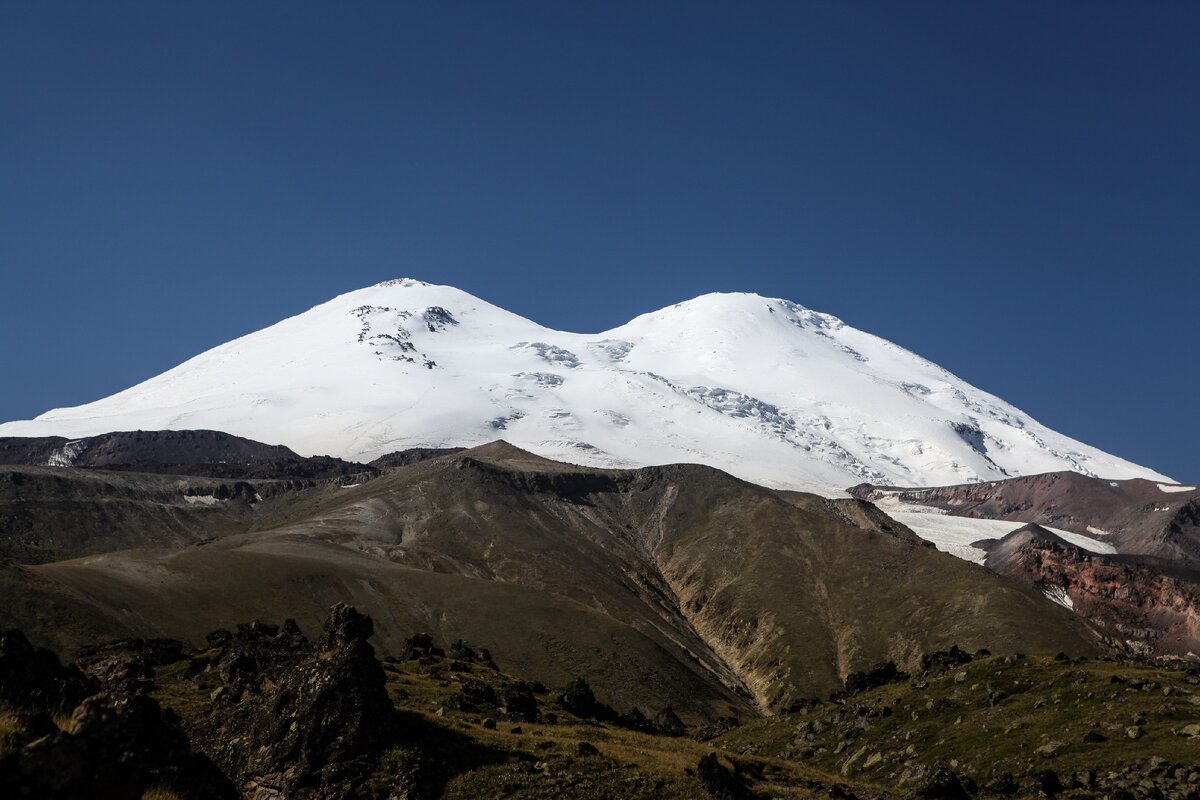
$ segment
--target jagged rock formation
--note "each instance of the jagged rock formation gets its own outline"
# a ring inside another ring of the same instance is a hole
[[[217,637],[218,653],[210,666],[228,681],[192,734],[197,747],[213,759],[247,797],[336,798],[352,797],[373,768],[373,764],[396,730],[397,720],[385,687],[382,669],[368,640],[373,632],[372,619],[340,603],[334,606],[318,640],[310,646],[292,622],[280,629],[264,625],[248,626],[234,635]]]
[[[197,800],[232,800],[235,796],[232,786],[207,758],[194,753],[175,713],[163,710],[147,693],[151,685],[145,663],[145,649],[109,646],[104,657],[90,661],[104,679],[88,678],[77,667],[63,666],[53,654],[32,648],[18,631],[10,631],[0,636],[0,709],[9,715],[0,754],[0,795],[9,798],[36,798],[40,800],[75,800],[86,797],[101,800],[135,800],[151,789],[173,789]],[[61,724],[52,720],[49,712],[70,714]]]

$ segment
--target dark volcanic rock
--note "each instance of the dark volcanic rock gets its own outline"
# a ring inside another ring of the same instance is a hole
[[[654,716],[653,723],[656,730],[661,733],[670,736],[682,736],[686,734],[686,727],[671,707],[665,707]]]
[[[500,690],[500,704],[503,712],[507,718],[528,722],[537,722],[539,718],[539,709],[532,685],[519,681],[508,684]]]
[[[432,635],[425,633],[417,633],[407,638],[402,652],[399,658],[401,661],[418,660],[433,657],[440,658],[445,657],[445,651],[435,646]]]
[[[921,798],[925,800],[968,800],[969,795],[960,777],[947,766],[939,763],[935,765],[928,779],[922,786],[912,793],[912,798]]]
[[[921,659],[921,669],[927,671],[931,669],[941,669],[964,665],[973,661],[973,656],[960,648],[956,645],[952,645],[949,650],[931,652],[923,655]]]
[[[396,714],[386,691],[384,673],[367,640],[374,630],[371,619],[340,603],[333,608],[319,640],[311,647],[304,645],[298,631],[271,634],[267,627],[257,639],[247,629],[247,644],[275,642],[285,664],[256,662],[250,647],[229,653],[234,662],[221,667],[243,691],[223,693],[215,700],[194,732],[196,746],[209,755],[231,777],[244,794],[304,798],[339,798],[352,796],[368,775],[372,765],[394,731]]]
[[[757,795],[750,789],[731,772],[721,764],[715,753],[710,753],[700,759],[696,769],[696,774],[702,788],[708,797],[720,800],[754,800]]]
[[[457,710],[478,713],[494,709],[499,703],[499,699],[494,689],[490,686],[478,680],[469,679],[464,681],[459,691],[447,698],[445,702],[446,707]]]
[[[117,688],[127,693],[149,690],[153,684],[153,668],[174,662],[182,658],[183,643],[172,639],[122,639],[85,647],[78,652],[75,663],[83,672],[97,680],[110,691]]]
[[[845,683],[846,693],[851,696],[876,687],[903,680],[907,680],[908,674],[899,670],[893,661],[877,663],[871,670],[850,673],[847,677]]]
[[[191,752],[187,738],[174,715],[161,709],[155,701],[143,695],[121,698],[103,694],[86,699],[75,711],[69,729],[40,738],[0,761],[0,792],[4,797],[115,800],[136,800],[151,788],[169,788],[196,800],[237,797],[232,785],[208,760]]]
[[[13,713],[24,737],[0,759],[0,796],[7,798],[96,798],[100,800],[135,800],[152,787],[172,789],[199,800],[236,797],[233,787],[208,759],[193,753],[178,718],[144,693],[153,686],[146,660],[155,647],[142,648],[135,642],[119,642],[95,650],[87,666],[95,669],[91,678],[78,668],[63,666],[52,652],[32,648],[21,633],[12,630],[0,636],[0,697]],[[51,722],[47,713],[73,708],[73,713],[64,731]]]
[[[580,718],[610,721],[616,719],[617,715],[613,709],[597,700],[590,686],[584,678],[577,678],[558,697],[559,705],[565,710]]]
[[[0,463],[70,467],[228,478],[292,478],[325,479],[363,473],[379,474],[375,468],[327,456],[303,457],[284,446],[270,445],[212,430],[185,430],[181,431],[123,431],[70,440],[60,437],[0,437]]]
[[[49,713],[65,712],[75,708],[83,699],[97,690],[97,684],[77,668],[63,665],[52,651],[34,647],[20,630],[10,630],[0,634],[0,702],[18,709]]]
[[[430,459],[463,452],[466,448],[456,447],[446,448],[411,448],[386,454],[370,462],[368,466],[381,470],[390,469],[406,466]]]

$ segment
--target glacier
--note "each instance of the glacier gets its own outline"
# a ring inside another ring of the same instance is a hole
[[[46,412],[32,420],[0,423],[0,435],[79,437],[120,430],[214,429],[291,448],[304,455],[327,454],[360,461],[408,447],[473,446],[500,438],[546,457],[590,466],[619,468],[678,462],[705,463],[762,485],[834,495],[859,482],[904,486],[948,485],[1066,469],[1109,479],[1145,478],[1170,483],[1171,479],[1050,430],[1020,410],[895,344],[790,301],[747,293],[712,293],[646,314],[616,328],[592,335],[552,330],[452,287],[399,278],[339,296],[298,315],[205,352],[155,377],[96,402]]]

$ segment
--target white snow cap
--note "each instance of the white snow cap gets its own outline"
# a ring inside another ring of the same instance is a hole
[[[500,438],[547,457],[596,466],[625,467],[676,462],[702,462],[767,486],[836,492],[861,481],[926,487],[1066,469],[1111,479],[1144,478],[1168,482],[1166,477],[1051,431],[1022,412],[897,345],[789,301],[745,293],[711,294],[643,315],[618,328],[592,335],[554,331],[451,287],[400,278],[348,293],[277,324],[207,351],[152,379],[99,401],[0,426],[2,436],[84,436],[119,430],[215,429],[265,442],[285,444],[303,454],[330,454],[361,461],[408,447],[473,446]]]

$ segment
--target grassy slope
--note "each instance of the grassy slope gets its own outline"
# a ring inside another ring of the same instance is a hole
[[[1065,775],[1084,768],[1107,772],[1128,765],[1141,765],[1154,755],[1176,764],[1197,764],[1197,741],[1175,735],[1177,729],[1200,720],[1200,690],[1185,681],[1182,669],[1093,659],[1063,662],[1045,658],[1016,659],[994,656],[960,667],[871,690],[851,698],[843,709],[828,703],[810,712],[751,723],[722,736],[717,743],[733,752],[791,759],[825,771],[890,786],[903,786],[908,769],[944,761],[983,785],[1000,774],[1051,768]],[[890,708],[890,716],[866,715],[871,724],[853,738],[858,709],[880,712]],[[1036,754],[1037,748],[1054,742],[1065,745],[1051,758]],[[1144,736],[1133,741],[1124,731],[1142,717]],[[1091,730],[1109,738],[1107,742],[1083,743],[1083,737]],[[988,697],[997,690],[1008,695],[992,706]],[[810,738],[805,734],[809,722],[819,731]]]

